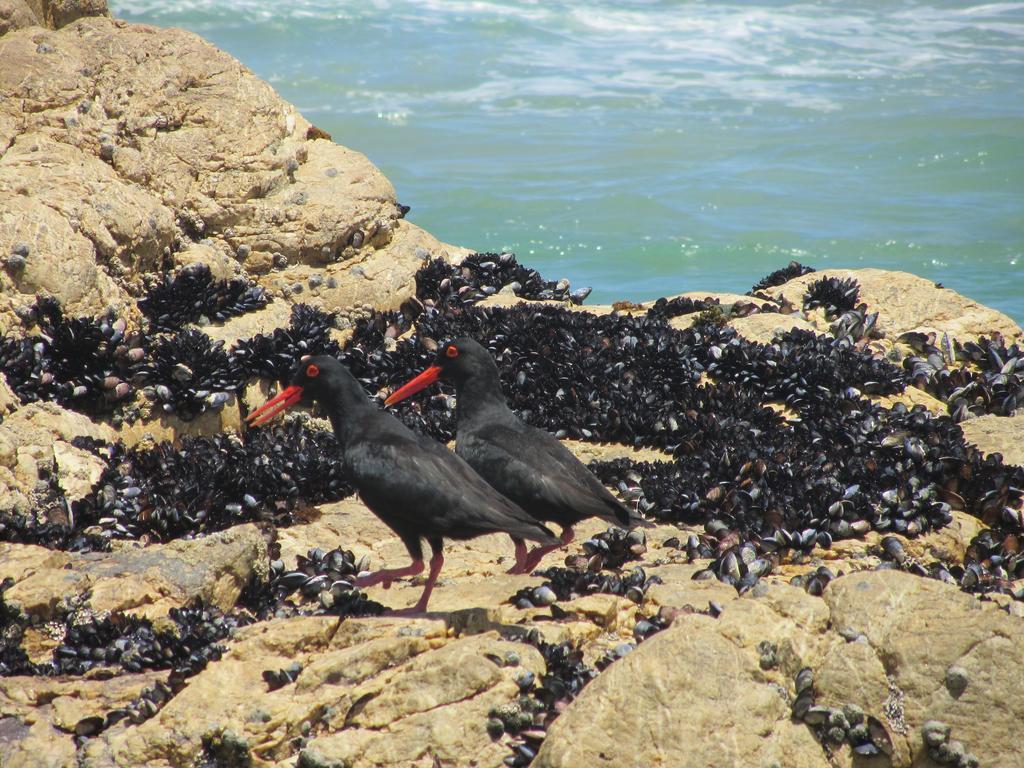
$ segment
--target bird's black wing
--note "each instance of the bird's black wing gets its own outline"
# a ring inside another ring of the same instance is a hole
[[[376,435],[373,441],[361,441],[345,450],[345,462],[360,496],[370,509],[398,531],[414,531],[425,537],[433,535],[455,538],[467,538],[485,533],[502,532],[548,544],[558,541],[549,530],[491,487],[460,458],[436,441],[403,429]]]
[[[534,515],[568,524],[584,518],[595,516],[626,526],[631,525],[631,513],[565,446],[549,433],[519,422],[515,424],[492,423],[467,433],[459,432],[457,450],[493,485]]]

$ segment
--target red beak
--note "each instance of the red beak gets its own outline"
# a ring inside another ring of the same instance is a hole
[[[259,426],[269,421],[279,414],[299,401],[304,391],[301,386],[292,385],[286,388],[262,406],[248,415],[246,419],[250,426]]]
[[[385,401],[386,406],[392,405],[416,393],[437,381],[440,376],[442,369],[440,366],[435,365],[430,367],[408,382],[389,396]]]

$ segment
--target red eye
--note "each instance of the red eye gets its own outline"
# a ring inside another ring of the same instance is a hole
[[[318,367],[314,364],[309,364],[306,369],[306,375],[310,378],[314,378],[319,375],[320,371]]]
[[[453,346],[448,346],[445,352],[446,356],[450,358],[454,358],[458,357],[459,353],[458,349],[452,345]]]

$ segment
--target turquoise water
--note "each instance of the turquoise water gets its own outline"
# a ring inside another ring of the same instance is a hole
[[[1024,3],[902,2],[760,2],[431,0],[413,1],[113,0],[112,11],[123,19],[191,29],[239,58],[336,140],[367,154],[392,181],[412,220],[444,240],[480,250],[511,250],[547,276],[594,286],[592,301],[651,298],[685,290],[745,291],[763,275],[795,258],[818,268],[875,266],[916,272],[1024,321]]]

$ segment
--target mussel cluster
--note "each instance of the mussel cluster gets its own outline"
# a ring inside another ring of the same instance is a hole
[[[679,296],[669,299],[663,297],[658,299],[647,311],[647,317],[651,319],[658,319],[666,321],[679,316],[710,310],[714,307],[721,307],[720,303],[712,299],[695,299]]]
[[[261,308],[267,304],[268,298],[264,289],[245,278],[239,277],[228,280],[215,280],[208,265],[197,263],[183,268],[173,277],[168,275],[154,285],[138,303],[139,308],[149,321],[151,331],[159,333],[173,333],[180,330],[188,323],[209,324]]]
[[[597,674],[596,670],[586,665],[581,650],[567,643],[550,644],[543,641],[538,631],[534,628],[523,638],[538,650],[544,658],[546,671],[539,679],[531,672],[525,670],[516,678],[521,694],[517,700],[491,710],[486,729],[493,740],[507,733],[514,738],[512,754],[504,759],[503,764],[509,768],[521,768],[530,765],[546,735],[546,730],[568,705]],[[520,660],[516,654],[510,652],[503,661],[506,666],[517,666]]]
[[[593,573],[606,568],[619,569],[627,562],[640,559],[647,551],[646,534],[642,528],[627,530],[617,526],[613,526],[591,538],[582,542],[583,555],[574,567],[584,567]]]
[[[144,360],[135,367],[134,374],[136,383],[143,387],[142,392],[165,413],[174,414],[188,421],[209,410],[218,410],[226,405],[243,381],[237,365],[224,349],[224,342],[214,342],[204,333],[196,329],[189,329],[171,336],[159,337],[153,344]]]
[[[545,281],[537,271],[520,265],[513,253],[478,253],[469,256],[456,266],[443,259],[433,258],[417,272],[417,298],[427,306],[457,309],[467,307],[499,291],[510,285],[517,297],[534,300],[560,300],[581,304],[592,290],[588,287],[571,292],[568,280]]]
[[[66,614],[61,621],[64,631],[62,642],[54,649],[51,661],[33,664],[26,658],[7,664],[1,674],[38,675],[80,675],[100,667],[114,668],[117,672],[140,672],[146,670],[174,670],[178,678],[187,678],[203,670],[209,661],[219,659],[225,648],[219,643],[247,621],[243,618],[226,615],[197,601],[189,606],[170,609],[168,620],[156,626],[148,619],[116,613],[100,618],[91,616],[81,621],[73,611]],[[17,625],[17,618],[9,617],[12,625]]]
[[[774,271],[762,279],[756,284],[752,288],[747,295],[753,295],[767,288],[779,286],[797,277],[814,272],[814,268],[800,264],[799,262],[793,260],[785,267]]]
[[[130,381],[132,368],[145,356],[141,334],[126,332],[126,322],[110,313],[96,319],[85,317],[69,318],[64,315],[58,302],[51,298],[41,297],[21,314],[24,323],[37,328],[35,333],[19,338],[7,336],[0,338],[0,367],[9,385],[22,402],[53,401],[71,409],[91,415],[99,415],[110,412],[120,403],[129,400],[135,391]]]
[[[341,348],[329,333],[337,321],[336,313],[327,313],[313,306],[299,303],[292,307],[289,328],[277,328],[270,334],[260,334],[246,340],[239,341],[231,351],[231,358],[236,367],[241,371],[244,379],[261,378],[283,383],[290,379],[299,359],[305,355],[322,355],[341,356]]]
[[[9,577],[0,582],[0,676],[5,676],[19,674],[26,670],[31,670],[33,666],[21,644],[28,621],[26,616],[6,602],[5,593],[14,583],[13,578]]]
[[[0,513],[0,540],[82,551],[108,549],[111,539],[134,539],[160,541],[218,531],[240,523],[264,520],[279,525],[290,525],[297,507],[338,500],[354,492],[339,461],[333,433],[307,427],[300,421],[291,421],[259,430],[249,430],[238,436],[226,434],[184,438],[178,447],[163,442],[151,448],[127,448],[119,443],[110,444],[89,438],[75,438],[74,444],[97,455],[107,465],[91,493],[70,505],[69,519],[57,524],[44,517]]]
[[[849,744],[854,754],[864,757],[892,755],[893,747],[890,736],[884,725],[874,717],[866,714],[860,707],[852,703],[837,707],[814,705],[814,674],[812,669],[805,667],[798,672],[794,680],[796,695],[791,706],[793,717],[806,723],[816,734],[821,743],[836,748],[845,743]]]
[[[1007,345],[1004,338],[999,335],[963,343],[951,340],[946,334],[939,338],[933,333],[908,332],[900,336],[899,340],[911,346],[917,354],[907,356],[903,363],[911,384],[930,393],[947,404],[948,411],[955,422],[986,414],[1010,416],[1019,408],[1024,406],[1024,348],[1019,344]]]
[[[793,408],[829,400],[832,394],[839,391],[854,397],[864,394],[880,395],[898,393],[904,389],[905,378],[900,370],[886,359],[881,359],[845,340],[837,340],[802,329],[794,329],[781,334],[770,344],[764,345],[742,339],[731,329],[721,329],[710,339],[707,351],[707,373],[717,380],[734,381],[754,388],[763,400],[781,402]]]
[[[271,563],[270,579],[265,583],[251,584],[243,596],[242,605],[261,620],[299,615],[324,614],[343,616],[357,616],[380,615],[384,610],[384,606],[367,598],[363,592],[355,588],[355,576],[369,568],[369,559],[365,556],[356,560],[352,551],[338,548],[329,551],[317,547],[309,550],[305,556],[299,555],[296,570],[286,571],[284,561],[276,560]]]
[[[834,277],[828,277],[812,282],[808,287],[804,297],[803,305],[805,309],[820,307],[824,309],[827,316],[833,317],[855,308],[859,297],[860,287],[858,282],[852,278],[841,279]]]
[[[604,573],[574,568],[553,567],[536,573],[545,579],[542,585],[537,587],[525,587],[507,600],[517,607],[525,609],[552,605],[559,600],[570,600],[590,594],[602,593],[623,596],[638,604],[643,602],[646,592],[651,585],[661,583],[659,576],[648,576],[643,568],[637,567],[621,575]]]
[[[900,538],[895,536],[886,536],[881,540],[878,554],[884,561],[878,568],[897,568],[916,575],[934,578],[958,586],[964,591],[976,594],[1000,593],[1009,595],[1019,600],[1024,600],[1024,588],[1015,588],[1015,582],[1024,579],[1024,554],[1018,519],[1012,533],[1006,525],[983,530],[972,539],[967,549],[963,563],[949,564],[939,561],[926,564],[907,554]]]
[[[934,720],[928,720],[922,724],[921,735],[929,756],[938,764],[948,766],[952,768],[979,768],[981,762],[977,756],[967,750],[966,745],[959,740],[951,738],[951,726],[945,722]]]

